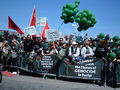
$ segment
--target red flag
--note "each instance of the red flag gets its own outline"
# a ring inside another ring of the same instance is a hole
[[[47,21],[46,24],[42,32],[41,36],[44,37],[45,37],[45,31],[51,28],[49,26]]]
[[[9,29],[13,29],[17,31],[18,33],[23,34],[24,34],[20,28],[16,25],[12,19],[8,16],[8,27]]]
[[[36,8],[34,8],[34,10],[32,14],[31,23],[30,21],[30,26],[36,26]]]

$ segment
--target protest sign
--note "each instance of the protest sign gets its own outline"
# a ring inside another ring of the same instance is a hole
[[[36,30],[35,26],[31,26],[26,28],[25,29],[25,36],[29,35],[27,34],[32,35],[36,35]]]
[[[57,60],[55,56],[56,55],[44,55],[43,57],[42,55],[42,60],[40,62],[41,66],[40,64],[41,69],[40,67],[40,73],[47,73],[56,74],[56,71],[57,67],[56,69],[57,65],[56,67],[57,61]]]
[[[41,65],[43,69],[45,69],[50,70],[53,65],[53,61],[51,57],[52,56],[43,56],[41,61]]]
[[[60,35],[59,32],[59,31],[48,30],[47,29],[46,34],[47,41],[54,41],[59,40]]]
[[[74,66],[74,64],[64,63],[61,64],[59,69],[60,73],[59,71],[59,76],[63,77],[76,78],[82,79],[97,80],[101,80],[102,74],[102,72],[104,65],[103,61],[101,59],[97,59],[91,58],[92,59],[87,59],[79,62],[79,64],[75,64]]]
[[[37,20],[37,25],[41,26],[45,26],[46,24],[46,22],[47,18],[45,17],[39,17]]]

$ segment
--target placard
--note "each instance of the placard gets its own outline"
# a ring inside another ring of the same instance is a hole
[[[37,20],[37,25],[41,26],[45,26],[46,24],[46,22],[47,18],[45,17],[39,17]]]
[[[47,41],[54,41],[59,40],[60,35],[59,32],[59,31],[48,30],[47,29],[46,34]]]
[[[53,65],[53,61],[51,56],[49,55],[44,55],[43,57],[42,55],[41,65],[42,69],[41,67],[41,72],[46,73],[47,73],[51,70],[52,70]]]
[[[32,26],[25,28],[25,33],[24,31],[26,37],[28,34],[31,35],[36,35],[36,30],[35,26]]]

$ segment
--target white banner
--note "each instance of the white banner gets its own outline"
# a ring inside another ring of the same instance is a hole
[[[59,31],[47,30],[46,31],[46,35],[47,41],[54,41],[59,40],[60,36],[60,35]]]
[[[35,26],[32,26],[25,28],[24,32],[25,31],[24,33],[26,37],[28,34],[31,35],[36,35],[36,30]]]
[[[46,22],[47,18],[45,17],[39,17],[37,20],[37,25],[41,26],[45,26],[46,24]]]

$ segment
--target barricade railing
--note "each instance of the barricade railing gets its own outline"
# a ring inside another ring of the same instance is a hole
[[[84,79],[91,80],[95,80],[100,81],[106,83],[104,84],[105,86],[107,82],[107,85],[111,83],[111,86],[119,85],[120,83],[120,77],[119,79],[120,73],[120,63],[114,62],[111,63],[107,60],[105,60],[98,58],[93,57],[79,60],[78,59],[77,63],[69,62],[73,60],[68,60],[68,58],[60,58],[63,60],[59,60],[61,59],[56,56],[58,55],[47,55],[41,56],[34,53],[21,52],[21,54],[20,52],[17,58],[17,63],[15,66],[6,64],[6,66],[18,68],[27,72],[35,73],[40,74],[44,76],[44,75],[48,75],[53,76],[59,78],[59,77],[70,78]],[[110,63],[110,65],[108,64]],[[109,70],[110,69],[112,70]]]
[[[93,58],[93,57],[91,58],[87,58],[80,61],[79,60],[79,64],[73,64],[69,62],[66,62],[66,60],[61,63],[59,70],[60,71],[59,74],[60,77],[73,78],[83,79],[92,80],[97,80],[101,81],[103,76],[102,77],[103,73],[102,74],[104,67],[104,60],[97,58]]]
[[[29,72],[36,73],[44,75],[49,75],[57,77],[56,76],[57,70],[58,66],[57,68],[58,57],[57,59],[56,55],[46,55],[42,56],[34,54],[33,53],[29,54],[26,53],[26,56],[25,53],[23,53],[20,58],[20,63],[21,61],[20,68],[23,70],[25,70]]]
[[[108,69],[107,67],[108,71],[107,69],[108,72],[106,76],[107,78],[107,85],[114,87],[120,86],[120,62],[118,62],[117,60],[112,62],[110,61],[108,61]]]

